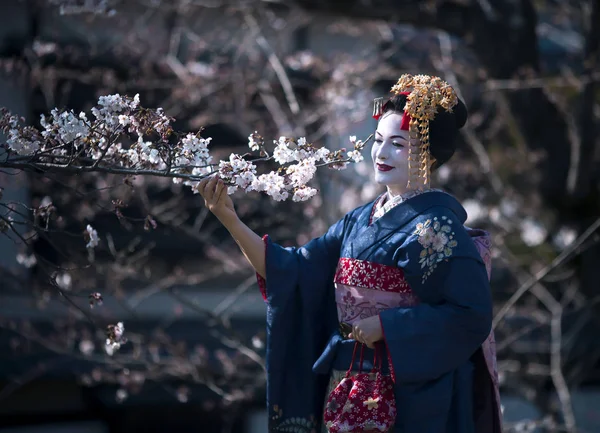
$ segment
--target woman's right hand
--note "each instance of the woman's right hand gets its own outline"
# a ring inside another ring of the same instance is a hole
[[[198,186],[198,191],[205,201],[205,206],[223,223],[237,217],[233,202],[229,195],[227,193],[227,187],[221,179],[215,175],[206,178],[201,181]]]
[[[251,265],[252,265],[258,274],[266,279],[265,244],[261,237],[256,234],[239,219],[236,213],[233,202],[227,193],[227,187],[222,180],[215,176],[203,179],[197,187],[198,191],[204,199],[206,207],[216,216],[230,233]]]

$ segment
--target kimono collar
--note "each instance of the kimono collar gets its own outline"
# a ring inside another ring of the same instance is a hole
[[[391,196],[389,192],[388,192],[379,197],[376,201],[375,207],[371,223],[375,221],[385,214],[390,210],[396,206],[411,198],[416,196],[422,194],[435,191],[443,191],[432,189],[426,189],[424,190],[415,190],[409,191],[401,195]]]
[[[467,213],[459,202],[451,195],[445,192],[437,190],[431,190],[425,194],[419,194],[403,201],[401,206],[396,206],[383,215],[374,225],[380,224],[383,226],[397,229],[404,225],[418,215],[424,212],[431,207],[446,207],[454,213],[462,225],[467,220]]]
[[[453,212],[461,225],[465,223],[467,216],[466,211],[454,197],[442,191],[433,190],[425,194],[420,194],[405,200],[401,204],[394,207],[370,225],[363,226],[348,243],[343,252],[343,257],[348,257],[367,260],[376,247],[385,241],[396,232],[414,232],[414,227],[408,225],[412,220],[429,209],[435,207],[445,207]]]

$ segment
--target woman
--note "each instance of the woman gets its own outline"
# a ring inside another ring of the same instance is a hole
[[[299,248],[281,248],[266,236],[262,239],[239,220],[222,181],[215,178],[204,180],[199,188],[207,206],[226,227],[258,274],[259,286],[267,303],[267,397],[271,432],[314,432],[327,431],[322,421],[324,402],[352,360],[352,352],[356,342],[366,344],[364,369],[370,369],[374,345],[381,341],[384,348],[384,372],[393,378],[397,412],[394,431],[408,433],[495,433],[501,431],[493,339],[491,332],[492,304],[489,286],[489,238],[486,233],[465,228],[466,212],[452,196],[430,188],[430,171],[444,164],[454,153],[456,135],[467,119],[467,111],[451,87],[437,77],[404,75],[392,89],[393,96],[386,102],[376,101],[375,114],[378,124],[371,153],[377,182],[388,190],[375,200],[350,212],[320,237]],[[351,371],[359,370],[356,361]]]

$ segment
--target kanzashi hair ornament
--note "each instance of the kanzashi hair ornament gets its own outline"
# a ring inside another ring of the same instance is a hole
[[[384,98],[382,97],[378,97],[380,98],[375,98],[373,104],[373,116],[376,120],[380,120],[379,119],[383,113],[384,103]]]
[[[409,176],[408,187],[421,184],[427,189],[430,184],[430,176],[431,160],[429,134],[429,124],[434,118],[440,107],[450,113],[458,103],[458,98],[453,88],[446,82],[438,77],[426,75],[419,75],[403,74],[389,92],[395,95],[406,95],[406,104],[404,108],[404,116],[401,128],[409,131],[410,141],[408,163]],[[384,98],[377,98],[374,102],[373,117],[379,120],[385,108]]]

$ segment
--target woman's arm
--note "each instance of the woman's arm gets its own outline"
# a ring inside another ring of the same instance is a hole
[[[240,220],[236,212],[232,201],[226,191],[226,187],[223,181],[216,176],[202,180],[198,186],[198,191],[204,199],[206,207],[214,214],[230,233],[246,258],[260,276],[266,279],[265,250],[265,245],[261,237],[254,232]]]

